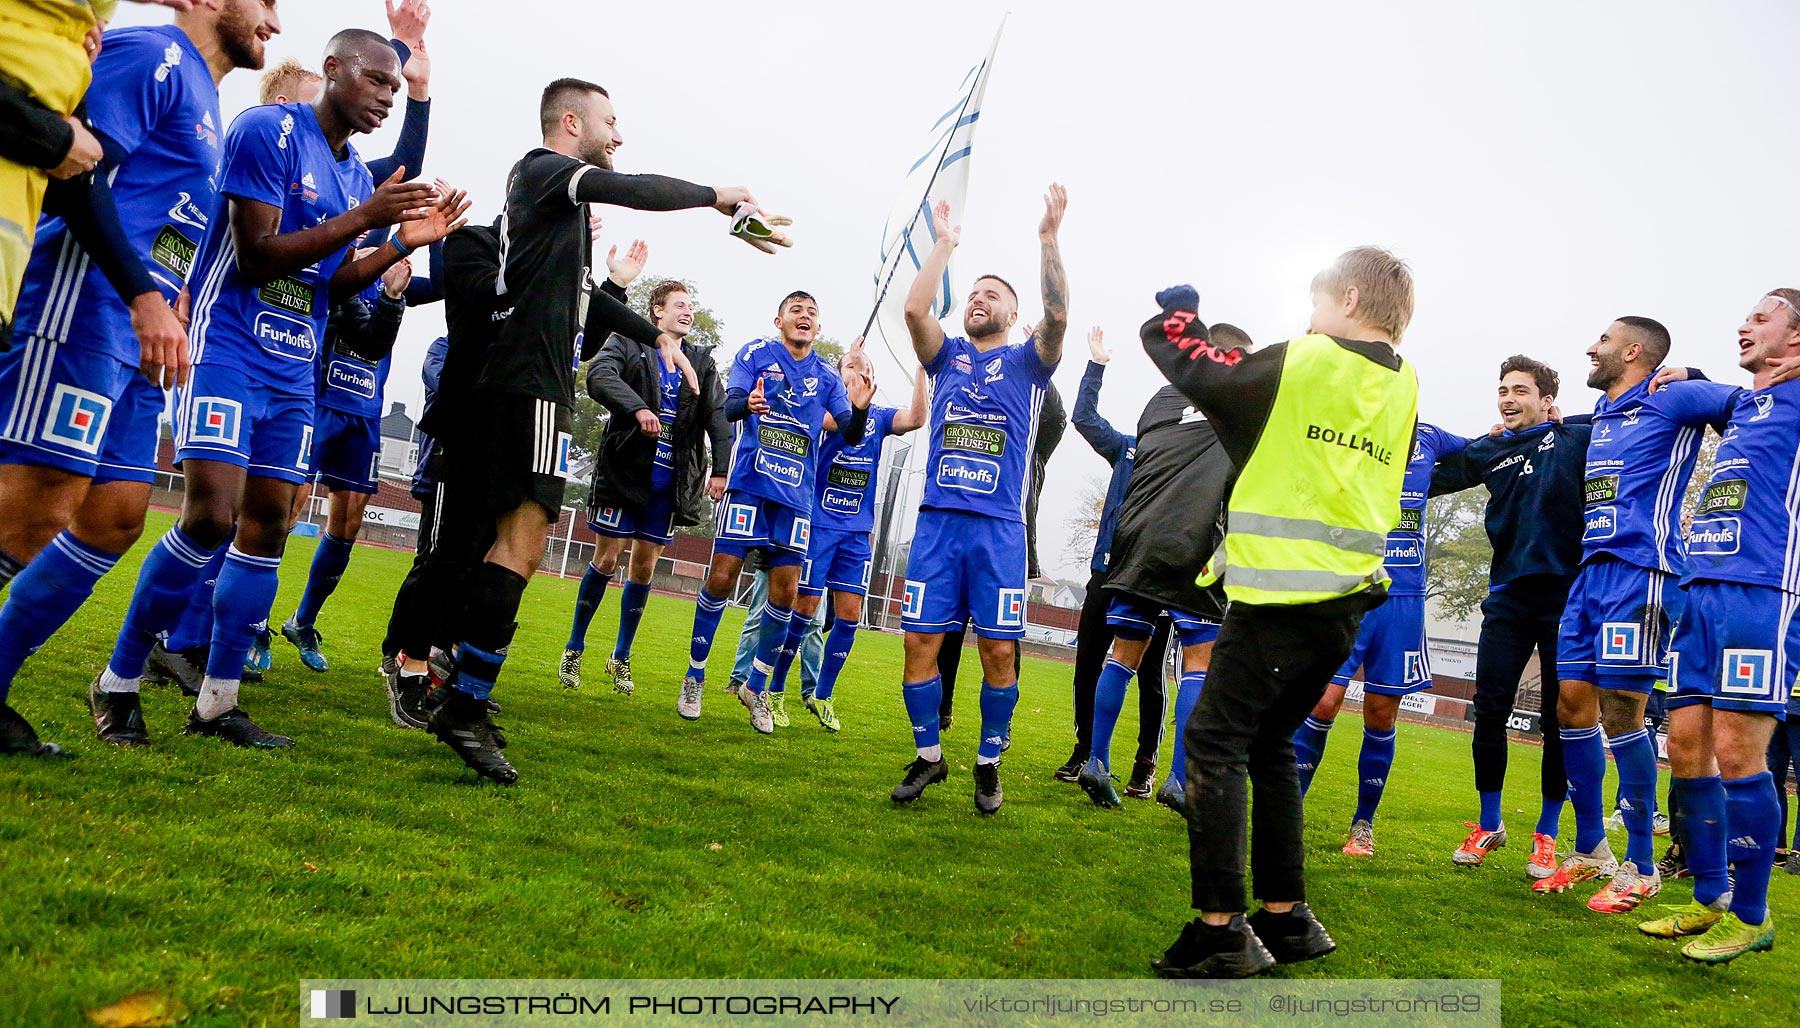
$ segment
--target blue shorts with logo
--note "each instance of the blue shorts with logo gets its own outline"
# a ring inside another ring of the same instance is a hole
[[[1107,622],[1115,637],[1131,641],[1147,641],[1153,633],[1156,621],[1166,609],[1145,598],[1117,591],[1111,598],[1107,613]],[[1169,608],[1167,612],[1184,648],[1216,641],[1221,626],[1219,622]]]
[[[719,505],[714,552],[743,558],[753,551],[763,551],[769,568],[802,566],[808,553],[811,533],[810,518],[791,508],[744,492],[727,491]]]
[[[0,355],[0,463],[55,467],[87,477],[98,483],[117,481],[151,482],[154,478],[159,437],[158,422],[165,406],[164,393],[114,356],[94,348],[61,344],[35,336],[23,336],[10,351]]]
[[[177,391],[175,419],[176,461],[192,459],[215,461],[246,468],[249,475],[303,484],[310,470],[315,398],[278,394],[254,382],[245,372],[219,363],[193,366],[188,387]]]
[[[1686,606],[1676,630],[1670,662],[1671,691],[1665,704],[1671,709],[1707,702],[1712,708],[1785,717],[1786,705],[1800,671],[1800,596],[1778,588],[1717,581],[1695,581],[1686,588]]]
[[[971,621],[978,636],[997,639],[1020,639],[1024,635],[1027,549],[1024,523],[973,513],[927,508],[919,511],[909,559],[902,612],[903,630],[926,633],[944,633]]]
[[[872,551],[869,532],[863,531],[846,531],[814,527],[799,589],[802,595],[822,596],[827,589],[866,595],[872,562]]]
[[[1657,680],[1668,674],[1668,651],[1673,626],[1681,617],[1686,598],[1677,577],[1603,555],[1583,565],[1572,586],[1562,617],[1557,659],[1559,678],[1594,683],[1604,688],[1649,694]]]
[[[1417,595],[1389,596],[1385,602],[1364,615],[1352,652],[1332,680],[1333,684],[1347,687],[1356,672],[1362,669],[1365,692],[1394,696],[1402,696],[1431,688],[1433,681],[1430,670],[1425,619],[1425,597]]]
[[[673,540],[676,506],[675,494],[673,488],[660,493],[653,493],[642,506],[621,505],[590,508],[588,523],[591,530],[604,537],[632,540],[640,540],[666,546]]]
[[[314,444],[310,471],[313,479],[324,482],[331,491],[352,491],[367,494],[376,493],[380,450],[379,419],[350,414],[320,405],[315,414]]]

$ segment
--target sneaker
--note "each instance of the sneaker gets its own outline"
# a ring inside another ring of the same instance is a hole
[[[811,704],[816,695],[816,685],[804,685],[803,683],[800,694],[803,702],[810,711]]]
[[[264,749],[277,749],[291,746],[295,743],[291,738],[271,733],[260,727],[241,708],[233,707],[216,718],[209,720],[201,719],[195,711],[190,713],[185,734],[211,736],[219,738],[241,747]]]
[[[124,747],[134,747],[148,744],[149,740],[141,708],[140,695],[136,692],[103,692],[98,689],[100,678],[96,676],[88,691],[88,704],[96,726],[98,737],[103,741]]]
[[[977,811],[984,815],[990,815],[998,811],[1002,804],[1004,797],[998,774],[998,763],[989,763],[977,762],[973,771],[975,786],[974,800]]]
[[[0,702],[0,756],[15,755],[37,757],[65,756],[66,752],[59,745],[40,741],[35,731],[27,721],[7,704]]]
[[[1691,873],[1678,845],[1672,845],[1657,864],[1657,870],[1661,878],[1669,880],[1691,877]]]
[[[559,664],[558,678],[564,688],[570,690],[578,690],[581,684],[580,675],[583,655],[583,651],[579,650],[565,649]]]
[[[322,638],[315,625],[299,626],[291,616],[281,627],[282,636],[295,646],[299,651],[301,661],[308,669],[321,674],[329,669],[329,664],[319,648]]]
[[[254,672],[258,675],[272,669],[272,636],[266,627],[257,633],[250,651],[246,657],[244,668],[246,672]],[[242,681],[260,681],[260,678],[252,679],[247,676]]]
[[[1053,772],[1053,777],[1059,781],[1074,783],[1078,782],[1082,768],[1086,763],[1088,756],[1086,752],[1078,748],[1071,755],[1068,761]]]
[[[437,709],[428,720],[429,730],[442,742],[456,752],[466,765],[482,776],[501,784],[514,784],[518,777],[517,771],[505,758],[496,740],[494,728],[484,708],[477,707],[477,712],[469,712],[467,698],[452,696]]]
[[[835,713],[834,702],[831,698],[819,699],[815,697],[806,702],[808,709],[812,711],[818,719],[822,727],[831,732],[840,732],[841,725]]]
[[[920,797],[928,786],[944,781],[947,777],[948,769],[947,762],[941,759],[933,761],[920,757],[915,759],[906,767],[906,773],[901,783],[892,789],[891,798],[895,803],[908,803]]]
[[[691,721],[700,718],[704,689],[703,681],[688,675],[684,680],[678,697],[677,712],[683,718]]]
[[[1700,962],[1712,964],[1726,963],[1746,953],[1772,950],[1775,934],[1772,914],[1766,914],[1762,925],[1748,925],[1733,913],[1726,912],[1705,934],[1682,947],[1681,952],[1684,957]]]
[[[630,659],[629,656],[621,658],[609,658],[605,665],[605,672],[612,677],[615,692],[625,695],[632,695],[634,691],[634,683],[632,677]],[[579,654],[576,659],[579,663]]]
[[[1506,844],[1507,837],[1503,823],[1494,831],[1483,830],[1477,823],[1465,822],[1465,827],[1472,829],[1468,835],[1452,856],[1453,862],[1463,866],[1479,866],[1488,854]]]
[[[1791,875],[1800,875],[1800,851],[1790,851],[1789,857],[1784,866],[1784,870]]]
[[[770,694],[766,691],[758,693],[748,688],[741,688],[738,693],[738,698],[749,712],[751,727],[761,734],[772,734],[774,730],[773,716],[770,704]]]
[[[1671,823],[1668,815],[1659,810],[1653,814],[1652,821],[1653,835],[1660,836],[1669,834],[1671,830]]]
[[[1785,847],[1779,847],[1774,850],[1773,855],[1772,867],[1778,869],[1785,868],[1792,851]]]
[[[1610,846],[1602,840],[1593,853],[1585,854],[1578,852],[1571,853],[1551,876],[1534,882],[1531,887],[1533,891],[1540,894],[1560,893],[1580,883],[1605,878],[1610,878],[1618,872],[1620,866],[1610,850]]]
[[[428,726],[429,713],[424,702],[432,687],[430,675],[417,675],[397,672],[386,679],[391,719],[402,728],[425,730]]]
[[[737,695],[746,683],[743,679],[731,678],[724,687],[724,692],[731,695]]]
[[[1113,783],[1113,778],[1109,769],[1096,757],[1090,757],[1083,766],[1079,778],[1079,784],[1095,805],[1105,808],[1117,808],[1121,802]]]
[[[1342,853],[1348,856],[1373,856],[1375,847],[1371,822],[1359,819],[1354,821],[1350,829],[1349,839],[1343,848]]]
[[[1263,972],[1275,966],[1277,961],[1242,914],[1232,916],[1228,925],[1212,926],[1197,918],[1185,925],[1178,939],[1168,947],[1161,959],[1151,961],[1152,968],[1162,977],[1180,979],[1243,978]]]
[[[204,673],[207,656],[207,647],[201,646],[178,651],[168,650],[162,641],[158,641],[153,647],[146,662],[144,678],[158,682],[176,684],[184,694],[191,697],[198,696]]]
[[[1262,908],[1247,919],[1250,928],[1278,964],[1290,964],[1323,957],[1335,950],[1336,944],[1304,902],[1299,902],[1286,914],[1276,914]]]
[[[1625,913],[1634,910],[1645,900],[1658,894],[1662,884],[1660,876],[1653,870],[1650,875],[1643,875],[1638,872],[1635,865],[1628,861],[1619,868],[1607,886],[1588,899],[1587,907],[1592,910],[1601,913]]]
[[[784,728],[791,727],[791,721],[787,709],[785,692],[766,691],[764,695],[769,707],[772,724],[776,727]]]
[[[1605,819],[1603,823],[1606,830],[1611,831],[1621,831],[1625,830],[1625,823],[1622,810],[1616,807],[1611,814]]]
[[[1559,864],[1555,837],[1534,832],[1532,837],[1533,849],[1525,869],[1528,877],[1535,879],[1546,879],[1555,873]]]
[[[1153,794],[1155,787],[1155,760],[1147,760],[1139,758],[1134,764],[1133,770],[1125,790],[1125,796],[1133,798],[1148,798]]]
[[[1174,811],[1186,820],[1187,814],[1187,809],[1184,785],[1171,778],[1166,780],[1155,796],[1156,802]]]
[[[400,669],[400,663],[396,655],[383,653],[378,669],[378,674],[384,677],[390,676],[398,673]]]
[[[1664,904],[1661,909],[1674,911],[1673,914],[1640,923],[1638,927],[1641,932],[1655,937],[1669,939],[1692,935],[1701,935],[1718,923],[1727,914],[1725,909],[1729,904],[1729,894],[1718,899],[1719,905],[1716,909],[1691,900],[1684,904]]]

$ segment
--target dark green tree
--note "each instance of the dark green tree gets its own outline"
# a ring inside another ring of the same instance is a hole
[[[1425,551],[1428,562],[1427,597],[1436,600],[1448,616],[1461,619],[1477,611],[1487,594],[1492,551],[1483,522],[1488,495],[1485,489],[1477,488],[1428,500],[1424,523]]]

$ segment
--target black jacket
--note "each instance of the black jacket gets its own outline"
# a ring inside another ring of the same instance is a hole
[[[608,409],[611,416],[600,443],[591,481],[589,506],[642,506],[648,499],[656,441],[639,432],[635,414],[640,410],[659,411],[661,362],[656,348],[617,334],[610,336],[588,365],[586,384],[590,397]],[[712,474],[725,475],[732,445],[732,432],[725,415],[725,391],[710,346],[683,346],[701,387],[698,395],[683,381],[678,395],[676,419],[672,428],[676,470],[676,524],[685,526],[702,523],[711,516],[705,486],[710,470],[706,443],[710,440]]]
[[[1212,424],[1196,411],[1176,387],[1167,385],[1152,397],[1139,420],[1134,468],[1116,519],[1107,588],[1151,600],[1161,606],[1217,620],[1224,616],[1225,598],[1219,586],[1203,589],[1194,582],[1222,541],[1223,510],[1236,471]]]
[[[1433,496],[1485,485],[1490,492],[1484,524],[1494,552],[1489,583],[1500,585],[1535,575],[1574,576],[1581,565],[1585,470],[1592,425],[1547,422],[1519,433],[1473,439],[1463,452],[1440,459],[1434,470],[1430,490]]]

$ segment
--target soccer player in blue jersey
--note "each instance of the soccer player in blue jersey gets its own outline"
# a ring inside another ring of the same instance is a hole
[[[1639,925],[1646,934],[1667,938],[1699,934],[1680,951],[1697,962],[1720,963],[1773,947],[1775,928],[1766,902],[1773,854],[1779,842],[1780,810],[1766,758],[1772,734],[1782,719],[1800,664],[1800,478],[1800,383],[1791,380],[1800,368],[1800,289],[1780,288],[1762,296],[1738,331],[1739,366],[1753,373],[1753,388],[1737,391],[1710,478],[1694,513],[1687,541],[1686,606],[1675,632],[1670,663],[1673,690],[1668,700],[1672,801],[1686,827],[1683,849],[1695,881],[1693,900],[1670,915]],[[1665,369],[1653,380],[1658,385],[1684,376],[1682,369]]]
[[[263,730],[238,707],[237,690],[252,634],[269,617],[295,489],[305,476],[311,445],[315,366],[331,301],[359,293],[411,250],[439,239],[459,225],[468,203],[458,195],[400,182],[401,170],[377,188],[348,139],[381,126],[402,84],[398,59],[385,38],[353,28],[331,38],[324,62],[325,86],[316,103],[255,107],[238,118],[227,135],[219,193],[194,261],[193,374],[176,403],[177,453],[187,481],[180,521],[148,555],[108,666],[89,690],[101,737],[132,745],[146,740],[136,692],[149,650],[159,634],[173,626],[214,551],[231,546],[215,589],[215,637],[188,731],[262,749],[291,745],[291,740]],[[367,257],[350,256],[352,244],[371,230],[400,224],[393,238]]]
[[[0,357],[0,583],[31,564],[12,584],[11,598],[0,615],[0,753],[38,747],[30,727],[3,702],[22,663],[68,621],[104,575],[141,535],[154,476],[163,390],[186,375],[186,337],[170,308],[183,287],[211,211],[221,151],[218,82],[233,69],[261,67],[265,41],[281,29],[271,2],[232,0],[179,13],[171,25],[117,29],[106,34],[86,112],[106,153],[96,193],[109,181],[107,208],[46,219],[40,228],[17,313],[18,345]],[[111,257],[135,267],[135,284],[120,285],[107,253],[90,253],[78,236],[82,215],[111,219],[117,234]]]
[[[1593,366],[1587,385],[1605,391],[1593,411],[1584,482],[1583,560],[1562,615],[1557,664],[1560,683],[1557,710],[1576,833],[1573,851],[1552,875],[1532,884],[1537,893],[1559,893],[1578,883],[1610,875],[1610,881],[1587,901],[1590,909],[1603,913],[1626,913],[1660,890],[1651,820],[1657,774],[1655,746],[1645,728],[1644,713],[1655,683],[1666,675],[1669,631],[1680,621],[1683,594],[1677,586],[1688,562],[1680,531],[1681,506],[1707,424],[1724,425],[1739,389],[1697,380],[1649,392],[1649,382],[1670,351],[1668,329],[1652,319],[1630,316],[1613,321],[1588,351]],[[1616,862],[1606,838],[1603,786],[1609,746],[1618,770],[1621,808],[1629,840],[1624,863]]]
[[[718,513],[718,526],[708,576],[697,602],[688,670],[678,698],[677,712],[688,721],[700,717],[706,666],[726,600],[749,551],[763,551],[769,571],[770,597],[765,608],[758,656],[739,698],[749,710],[753,728],[767,735],[775,725],[766,684],[780,649],[784,646],[810,541],[815,478],[820,466],[819,438],[828,415],[847,444],[859,443],[866,431],[873,380],[855,369],[845,369],[842,378],[812,349],[820,324],[817,302],[810,294],[797,290],[782,299],[775,320],[778,338],[754,341],[737,352],[727,381],[726,417],[739,424],[730,477]]]
[[[841,729],[833,698],[836,683],[851,650],[862,613],[873,562],[871,543],[883,446],[887,437],[907,434],[923,426],[927,416],[926,380],[922,370],[915,374],[912,402],[907,409],[871,406],[863,439],[852,444],[836,433],[826,433],[821,444],[808,549],[787,634],[769,677],[769,696],[773,723],[786,728],[785,679],[799,653],[826,591],[831,591],[834,615],[814,693],[803,702],[828,732]],[[840,363],[846,373],[873,378],[873,366],[858,336]]]
[[[1044,318],[1033,336],[1015,345],[1008,340],[1018,313],[1018,296],[1009,283],[991,274],[974,280],[962,316],[966,337],[947,337],[932,310],[938,287],[961,236],[944,202],[933,211],[934,245],[907,295],[904,311],[915,353],[931,379],[932,399],[925,487],[908,565],[902,619],[906,637],[902,693],[918,754],[891,795],[895,802],[911,802],[949,773],[939,736],[941,687],[936,664],[945,632],[972,619],[984,673],[980,702],[982,726],[974,771],[976,809],[983,814],[996,813],[1004,800],[997,769],[1018,699],[1017,640],[1023,637],[1027,564],[1024,511],[1031,484],[1031,458],[1038,416],[1050,378],[1061,358],[1068,317],[1068,284],[1057,238],[1068,200],[1061,185],[1050,185],[1039,230]]]
[[[1352,676],[1360,670],[1364,675],[1363,737],[1358,766],[1358,801],[1343,854],[1370,857],[1375,848],[1372,824],[1394,762],[1398,714],[1403,697],[1432,687],[1426,634],[1425,607],[1427,572],[1424,533],[1425,508],[1434,466],[1441,457],[1461,452],[1468,440],[1428,424],[1419,424],[1403,485],[1397,527],[1389,533],[1383,566],[1390,578],[1387,602],[1364,615],[1354,650],[1293,739],[1303,795],[1308,790],[1324,754],[1327,737],[1344,700]]]

